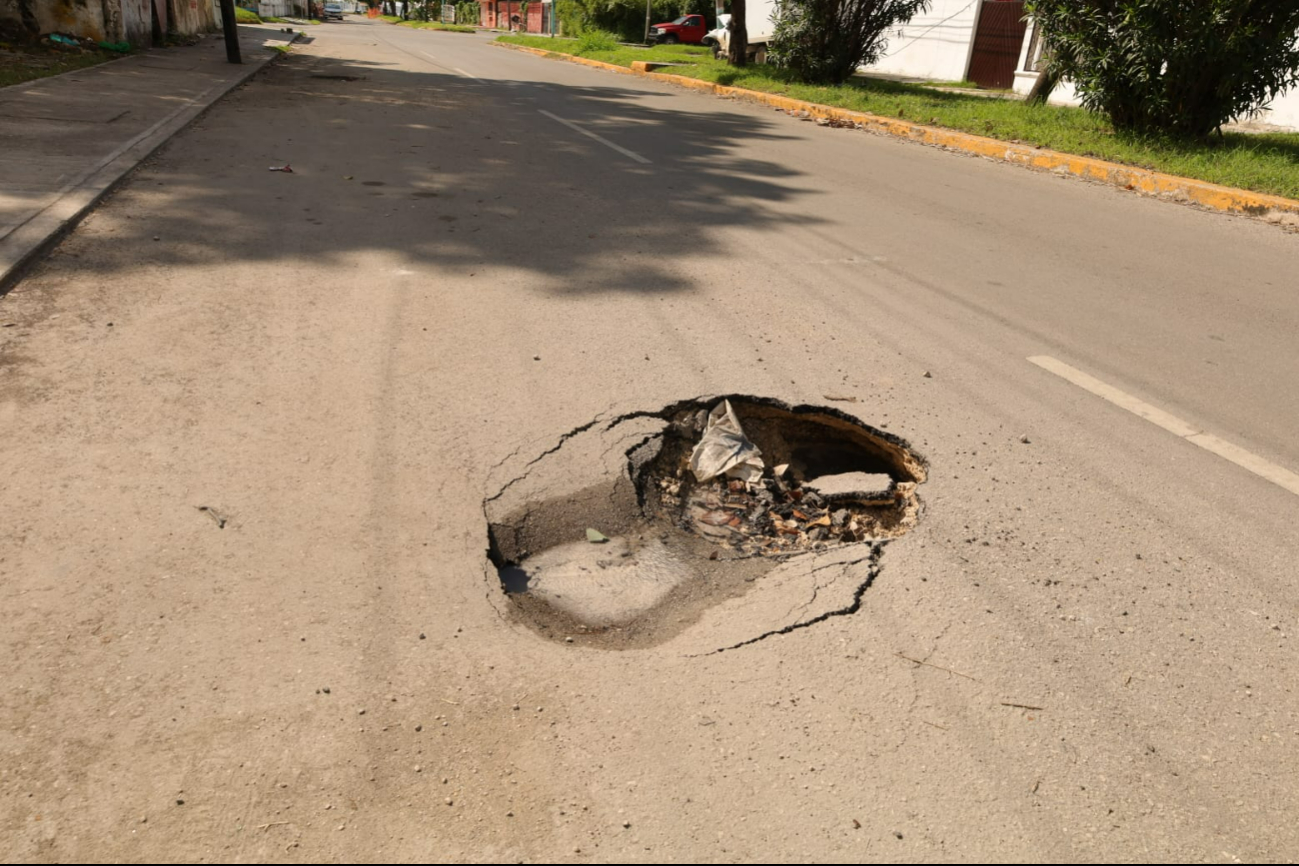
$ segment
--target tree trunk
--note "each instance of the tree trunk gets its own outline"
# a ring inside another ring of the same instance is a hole
[[[1027,96],[1026,102],[1031,105],[1045,105],[1048,99],[1060,80],[1060,76],[1052,67],[1049,61],[1045,61],[1043,66]]]
[[[745,0],[732,0],[731,13],[732,17],[728,27],[730,31],[728,61],[732,66],[742,67],[747,64],[747,30],[745,22],[746,4]]]

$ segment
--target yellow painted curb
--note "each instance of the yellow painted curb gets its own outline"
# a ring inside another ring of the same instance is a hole
[[[645,70],[654,64],[635,60],[632,69],[587,58],[507,43],[492,42],[500,47],[624,74],[634,74],[725,97],[741,99],[787,111],[805,112],[811,117],[860,125],[867,130],[1056,173],[1072,175],[1167,199],[1192,203],[1211,209],[1254,216],[1291,215],[1299,218],[1299,200],[1244,190],[1084,156],[1078,156],[927,125],[818,104],[768,93],[723,85],[676,75]]]

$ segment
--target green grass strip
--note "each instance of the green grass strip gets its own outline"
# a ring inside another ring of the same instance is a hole
[[[476,32],[474,27],[462,25],[450,25],[438,22],[408,21],[397,21],[400,25],[416,29],[435,30],[462,33],[471,33]]]

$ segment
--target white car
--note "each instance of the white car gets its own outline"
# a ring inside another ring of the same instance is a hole
[[[713,57],[716,58],[720,55],[727,27],[731,19],[731,14],[720,14],[717,19],[718,21],[718,27],[705,35],[701,43],[710,48],[712,52]]]

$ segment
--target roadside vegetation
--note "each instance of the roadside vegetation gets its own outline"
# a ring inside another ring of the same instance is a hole
[[[0,88],[90,67],[121,56],[121,54],[104,51],[96,51],[72,55],[61,55],[35,51],[13,50],[12,46],[0,47]]]
[[[1050,78],[1072,80],[1085,107],[1108,118],[1116,129],[1204,139],[1234,118],[1245,117],[1299,82],[1299,0],[1219,0],[1191,3],[1182,0],[1029,0],[1027,8],[1045,36],[1044,58]]]
[[[726,85],[783,95],[815,103],[953,129],[994,138],[1132,165],[1235,187],[1299,199],[1299,133],[1242,134],[1229,132],[1207,139],[1116,131],[1106,116],[1078,108],[1030,105],[1020,100],[998,99],[936,90],[932,88],[856,76],[839,85],[809,85],[798,82],[791,71],[767,64],[736,67],[712,58],[708,50],[698,46],[660,46],[641,48],[621,45],[612,39],[553,39],[544,37],[500,36],[498,41],[541,49],[558,54],[572,54],[627,67],[635,60],[681,63],[670,73]]]
[[[0,88],[87,68],[130,53],[132,49],[129,43],[98,43],[89,39],[78,40],[60,36],[30,36],[21,32],[8,31],[0,36]]]
[[[250,10],[240,7],[236,7],[235,12],[236,22],[243,24],[259,24],[263,23],[263,19],[256,13]]]
[[[439,22],[425,21],[409,20],[407,21],[398,21],[399,25],[416,29],[432,30],[463,33],[471,33],[476,32],[474,27],[462,25],[444,24]]]

